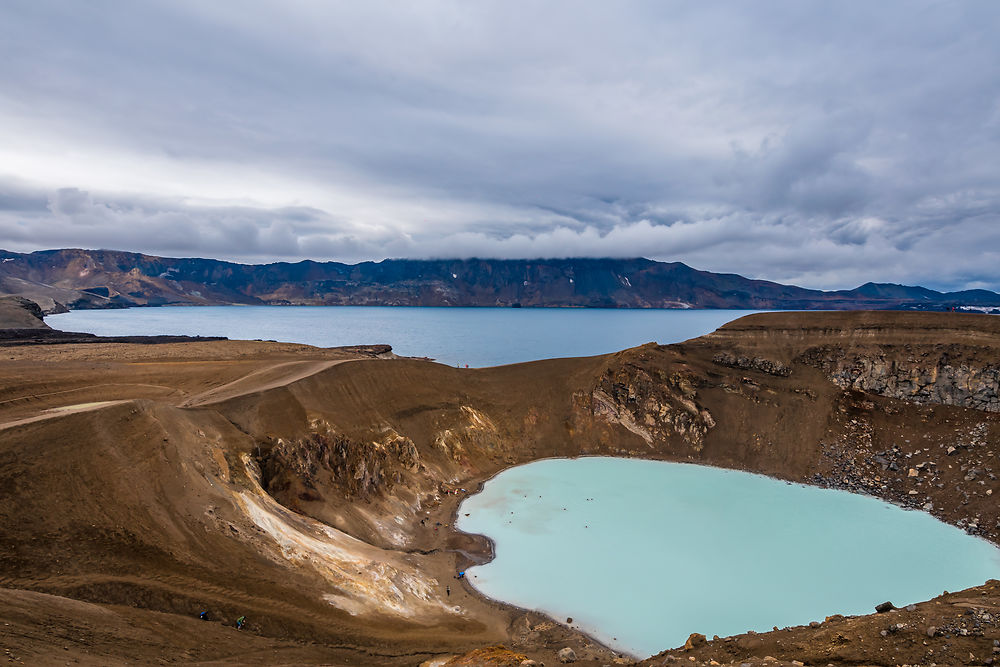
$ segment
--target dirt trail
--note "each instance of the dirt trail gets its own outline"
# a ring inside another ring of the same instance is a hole
[[[273,363],[256,369],[241,377],[183,399],[176,404],[180,407],[205,406],[253,393],[265,391],[288,385],[348,360],[328,361],[289,361]],[[127,392],[131,389],[137,390],[136,398],[148,398],[151,390],[162,395],[162,399],[169,399],[171,394],[183,398],[183,393],[164,385],[129,383],[99,383],[83,388],[41,393],[0,401],[0,407],[52,398],[57,396],[99,390]],[[117,399],[65,404],[46,408],[37,414],[0,423],[0,430],[62,416],[67,414],[96,409],[125,402],[132,399]]]
[[[0,430],[6,429],[45,420],[59,418],[70,414],[94,410],[98,410],[109,406],[130,402],[127,400],[116,400],[114,401],[101,401],[68,405],[48,409],[42,414],[33,417],[25,418],[4,423],[0,423]]]
[[[84,404],[137,399],[150,399],[187,407],[201,406],[287,385],[346,361],[373,357],[365,347],[322,349],[301,345],[233,341],[151,345],[104,344],[80,345],[69,344],[6,350],[9,361],[0,364],[0,424],[11,426],[49,418],[58,410]],[[383,353],[380,346],[374,352]]]
[[[348,360],[337,360],[335,361],[299,361],[283,362],[255,370],[240,378],[190,397],[181,403],[181,407],[205,406],[248,394],[265,391],[290,384],[344,362]]]

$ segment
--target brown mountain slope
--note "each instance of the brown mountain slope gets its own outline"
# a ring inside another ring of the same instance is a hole
[[[929,512],[998,542],[995,468],[1000,417],[994,406],[1000,327],[988,316],[891,313],[785,313],[746,317],[706,337],[675,346],[649,345],[611,355],[467,371],[413,359],[345,360],[345,353],[298,346],[228,341],[165,346],[71,345],[4,349],[0,373],[0,570],[0,610],[3,644],[26,664],[75,658],[108,662],[139,660],[409,665],[499,642],[531,658],[555,664],[557,649],[572,646],[584,664],[609,664],[615,655],[573,630],[529,613],[481,599],[452,576],[471,561],[488,557],[489,545],[479,538],[457,534],[448,527],[463,492],[506,466],[547,456],[606,454],[697,462],[762,472],[775,477],[859,490]],[[991,610],[1000,603],[1000,590],[987,585],[892,616],[906,626],[883,635],[887,616],[832,619],[819,627],[713,642],[670,653],[685,660],[759,663],[766,655],[815,663],[887,665],[925,663],[987,658],[1000,635]],[[241,632],[223,625],[245,614],[249,625]],[[210,611],[207,625],[192,620],[202,609]],[[974,629],[961,636],[952,617]],[[170,645],[141,628],[159,629]],[[927,624],[949,629],[927,635]]]
[[[739,276],[697,270],[679,262],[659,262],[641,258],[586,258],[507,260],[494,259],[390,260],[353,264],[308,261],[251,265],[197,258],[170,258],[110,250],[60,249],[21,254],[0,250],[0,292],[58,301],[74,308],[109,308],[133,306],[249,304],[523,307],[807,309],[880,309],[945,310],[954,307],[1000,308],[1000,295],[982,289],[944,293],[920,287],[869,283],[852,290],[820,291]]]
[[[44,315],[41,309],[34,301],[18,296],[0,297],[0,329],[49,329],[42,319]]]

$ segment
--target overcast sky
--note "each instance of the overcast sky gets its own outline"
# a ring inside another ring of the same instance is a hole
[[[1000,2],[766,0],[759,2],[418,1],[236,0],[101,1],[7,0],[0,4],[0,248],[22,251],[63,247],[105,248],[254,262],[304,258],[354,261],[392,257],[492,257],[641,256],[813,287],[846,288],[871,280],[954,288],[1000,286]]]

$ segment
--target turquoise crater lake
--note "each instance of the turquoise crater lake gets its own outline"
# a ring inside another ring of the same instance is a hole
[[[467,571],[471,585],[490,597],[566,619],[614,648],[644,657],[682,644],[691,632],[722,636],[807,623],[832,614],[864,614],[886,599],[900,606],[1000,577],[1000,549],[921,512],[905,510],[870,497],[789,483],[754,474],[695,465],[599,457],[543,460],[503,471],[462,504],[456,526],[465,532],[486,534],[496,542],[496,559]]]

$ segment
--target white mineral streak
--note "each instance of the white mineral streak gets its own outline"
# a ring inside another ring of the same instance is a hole
[[[405,522],[404,515],[413,515],[415,511],[413,507],[397,499],[390,499],[385,512],[391,516],[383,518],[380,512],[368,511],[361,507],[354,508],[357,514],[364,518],[369,525],[377,527],[381,535],[389,541],[395,547],[406,547],[408,540],[400,525]]]
[[[620,424],[643,439],[647,444],[652,445],[653,439],[649,431],[638,423],[627,410],[619,410],[614,401],[607,393],[600,389],[595,389],[592,394],[595,415],[603,418],[608,422]]]
[[[397,553],[377,548],[320,522],[290,512],[272,499],[258,486],[257,492],[243,491],[234,495],[248,517],[277,544],[284,558],[297,566],[309,565],[323,576],[336,589],[322,594],[324,600],[354,615],[385,614],[430,621],[440,613],[461,614],[460,608],[445,604],[440,595],[444,587],[437,579],[423,573]]]
[[[493,432],[497,432],[497,428],[490,418],[472,407],[463,405],[461,408],[462,413],[469,419],[469,428],[485,430]]]

